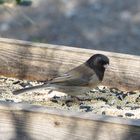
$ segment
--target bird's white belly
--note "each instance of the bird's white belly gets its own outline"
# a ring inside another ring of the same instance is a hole
[[[73,86],[64,86],[52,85],[52,86],[48,88],[51,90],[62,92],[69,95],[74,96],[84,94],[88,92],[89,90],[90,92],[90,88],[88,87]]]

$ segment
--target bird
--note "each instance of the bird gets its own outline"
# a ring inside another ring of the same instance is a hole
[[[103,81],[104,75],[106,68],[109,64],[109,58],[106,56],[102,54],[93,54],[88,60],[82,64],[55,78],[40,85],[29,87],[13,91],[13,94],[16,95],[29,92],[36,91],[42,89],[46,89],[50,91],[50,92],[55,91],[63,92],[67,94],[68,95],[75,96],[85,94],[92,89],[96,87]]]

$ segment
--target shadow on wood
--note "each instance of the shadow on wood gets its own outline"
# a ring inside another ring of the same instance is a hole
[[[94,139],[99,140],[130,140],[132,139],[139,140],[140,134],[140,121],[138,120],[130,120],[121,118],[105,116],[89,114],[87,113],[70,112],[59,110],[49,109],[49,108],[30,105],[24,104],[20,104],[8,103],[0,102],[0,137],[5,140],[9,139],[18,140],[18,139],[25,140],[25,139],[30,140],[64,140],[68,139],[77,140],[90,140]]]

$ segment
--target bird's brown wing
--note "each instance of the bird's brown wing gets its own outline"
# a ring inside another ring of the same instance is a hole
[[[57,84],[67,86],[83,86],[88,85],[89,82],[91,77],[95,74],[93,70],[88,67],[84,64],[80,65],[80,66],[75,68],[59,77],[55,78],[51,81],[50,80],[50,84]]]

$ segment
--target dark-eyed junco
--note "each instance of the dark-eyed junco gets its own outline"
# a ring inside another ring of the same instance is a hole
[[[106,68],[105,66],[109,64],[109,59],[107,56],[100,54],[96,54],[92,56],[86,61],[86,62],[75,68],[71,70],[48,82],[41,85],[35,86],[17,90],[12,93],[16,95],[23,93],[31,91],[34,91],[42,89],[47,89],[51,91],[55,90],[58,91],[66,93],[66,94],[74,96],[85,93],[91,89],[96,87],[103,79],[105,70]]]

